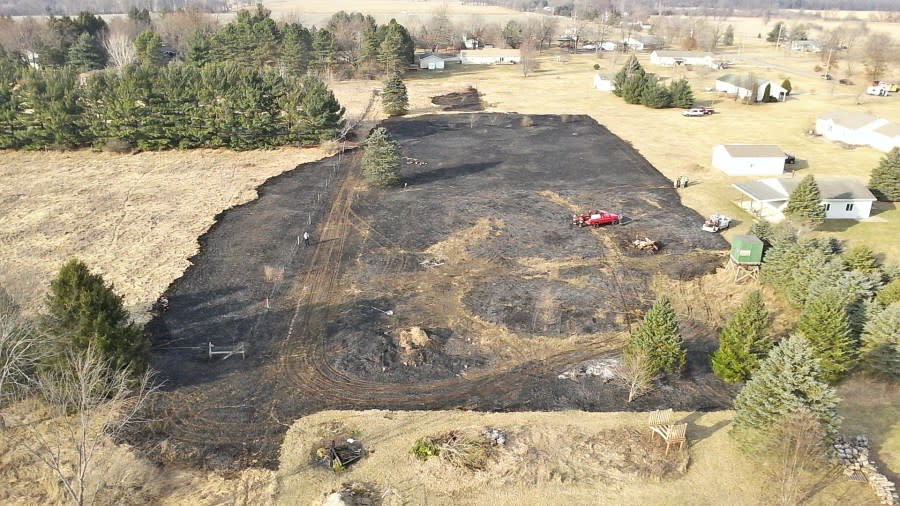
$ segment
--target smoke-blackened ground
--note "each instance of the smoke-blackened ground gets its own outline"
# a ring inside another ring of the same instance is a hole
[[[656,296],[649,286],[658,274],[680,283],[716,269],[726,244],[719,236],[700,231],[701,217],[682,206],[672,184],[625,143],[589,118],[581,116],[526,116],[514,114],[459,114],[388,120],[385,125],[404,151],[403,188],[370,189],[358,178],[358,150],[301,167],[266,182],[257,201],[227,211],[201,240],[202,249],[184,275],[168,289],[169,309],[147,326],[154,343],[153,365],[167,382],[165,395],[154,406],[160,420],[143,442],[162,462],[191,462],[220,469],[248,465],[275,466],[284,429],[296,417],[326,408],[531,410],[554,409],[622,410],[655,407],[710,409],[728,406],[732,390],[714,379],[705,364],[715,330],[696,320],[683,322],[689,354],[688,372],[633,405],[624,404],[624,389],[598,379],[560,380],[558,374],[584,361],[618,355],[625,336]],[[571,228],[571,213],[599,208],[624,215],[623,224],[596,229]],[[650,237],[663,244],[659,254],[649,255],[629,247],[635,237]],[[211,342],[215,351],[236,350],[243,343],[247,356],[209,356]],[[299,238],[304,230],[313,234],[310,247]],[[413,327],[422,329],[414,343],[408,337]]]

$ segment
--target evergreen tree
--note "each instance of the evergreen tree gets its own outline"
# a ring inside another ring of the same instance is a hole
[[[185,53],[185,60],[189,63],[198,66],[202,66],[212,62],[213,58],[212,52],[213,50],[213,40],[207,35],[197,30],[192,37],[188,39],[187,46]]]
[[[334,64],[337,50],[337,45],[333,35],[329,30],[322,28],[315,31],[313,35],[312,45],[315,56],[312,65],[323,72],[328,73]]]
[[[400,182],[399,170],[400,156],[399,146],[390,137],[384,128],[378,127],[368,136],[362,160],[362,170],[366,179],[376,186],[385,187],[396,185]]]
[[[299,23],[291,23],[286,25],[282,29],[282,42],[280,54],[280,61],[288,75],[298,78],[302,77],[306,72],[311,60],[313,51],[312,42],[312,36],[309,31]]]
[[[103,49],[94,37],[84,31],[78,38],[74,44],[69,48],[67,56],[68,63],[78,71],[83,72],[103,68],[106,61],[106,56]]]
[[[645,315],[641,324],[630,336],[624,352],[627,355],[642,351],[648,355],[653,373],[663,372],[669,374],[679,374],[686,363],[686,354],[680,334],[676,314],[668,297],[661,294],[656,300],[651,308]]]
[[[648,107],[657,109],[664,108],[672,107],[672,96],[667,88],[657,83],[648,83],[641,92],[640,103]]]
[[[414,61],[414,43],[404,27],[392,19],[387,25],[380,26],[376,32],[381,40],[378,57],[379,62],[387,74],[404,71],[408,65]]]
[[[894,148],[882,158],[878,166],[872,170],[869,183],[869,187],[879,200],[894,202],[900,201],[900,149]]]
[[[779,37],[784,38],[786,35],[786,28],[783,22],[779,21],[774,25],[772,30],[767,34],[766,41],[769,42],[779,42]]]
[[[763,219],[763,220],[754,221],[747,233],[760,239],[764,243],[771,244],[773,236],[773,231],[771,223],[768,221]]]
[[[680,108],[691,108],[694,104],[694,97],[688,81],[683,78],[673,81],[670,85],[669,91],[672,99],[672,106]]]
[[[281,35],[269,11],[259,4],[253,13],[247,10],[240,10],[234,20],[226,25],[212,37],[212,51],[208,54],[214,57],[215,61],[223,63],[235,63],[245,68],[269,65],[277,61]]]
[[[502,30],[501,35],[508,46],[513,49],[518,49],[522,42],[523,27],[515,20],[509,20]]]
[[[303,131],[300,141],[304,144],[316,144],[336,137],[343,123],[344,108],[340,106],[332,91],[328,89],[323,81],[314,76],[308,75],[304,79],[302,87],[303,91],[299,121]]]
[[[882,378],[894,381],[900,380],[900,303],[894,303],[873,315],[867,324],[861,338],[862,342],[860,359],[861,365],[866,372]]]
[[[808,341],[801,336],[791,336],[774,348],[767,358],[761,362],[759,368],[735,398],[735,414],[731,435],[745,444],[745,448],[751,448],[776,429],[776,425],[784,416],[805,410],[813,414],[822,425],[828,439],[837,436],[841,418],[837,414],[837,399],[833,388],[819,380],[819,362],[815,357]]]
[[[61,69],[33,70],[29,71],[21,86],[20,105],[21,110],[31,109],[31,114],[22,115],[22,127],[17,133],[20,146],[29,149],[62,149],[82,146],[85,141],[82,122],[82,109],[78,99],[77,76],[70,68]]]
[[[817,183],[812,175],[807,175],[801,181],[790,195],[789,200],[784,212],[785,216],[815,225],[822,223],[825,218],[825,210],[821,203],[821,195]]]
[[[640,83],[640,87],[643,87],[644,82],[646,79],[646,73],[635,56],[633,55],[628,58],[623,66],[614,77],[614,88],[613,93],[619,97],[624,97],[626,82],[629,77],[636,75],[641,76]],[[629,92],[633,95],[634,89]],[[638,102],[629,102],[633,104]]]
[[[852,367],[857,353],[857,344],[852,337],[844,297],[833,288],[820,294],[805,305],[801,313],[794,332],[808,340],[815,356],[820,362],[820,379],[833,382],[840,380]]]
[[[875,273],[879,272],[878,263],[874,256],[874,252],[866,245],[857,245],[842,255],[842,259],[849,269],[864,273]]]
[[[724,32],[722,41],[724,46],[730,46],[734,45],[734,26],[729,24],[726,28]]]
[[[876,301],[882,306],[888,306],[896,302],[900,302],[900,278],[896,278],[885,285],[877,292]]]
[[[145,368],[149,348],[141,329],[134,325],[123,305],[122,297],[115,293],[112,286],[106,284],[100,275],[91,273],[85,264],[73,259],[65,264],[51,283],[51,289],[46,302],[47,315],[43,319],[44,328],[49,335],[58,338],[63,349],[74,349],[80,351],[92,347],[118,369],[131,367],[138,372]]]
[[[768,314],[759,291],[753,291],[746,296],[734,315],[726,324],[719,338],[719,349],[711,355],[711,367],[716,376],[730,384],[748,380],[758,367],[759,363],[769,352],[773,344],[771,339],[766,334],[769,323]]]
[[[626,79],[622,89],[622,97],[625,102],[629,104],[640,104],[643,93],[649,84],[647,77],[640,74],[632,74]]]
[[[398,116],[406,114],[408,110],[408,102],[407,89],[401,78],[399,73],[394,73],[385,84],[382,94],[383,104],[385,113],[391,116]]]
[[[789,95],[792,90],[792,85],[789,79],[787,78],[782,82],[781,87],[786,90],[786,94]]]
[[[136,60],[142,64],[147,65],[160,65],[164,63],[164,57],[162,49],[163,43],[161,37],[155,32],[151,30],[147,30],[135,37],[133,44],[134,44],[136,53]]]

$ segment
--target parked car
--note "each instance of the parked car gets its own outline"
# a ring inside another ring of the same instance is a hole
[[[703,107],[696,107],[682,111],[682,115],[690,117],[697,116],[701,116],[710,115],[714,113],[714,109]]]
[[[792,165],[796,163],[796,159],[795,156],[788,153],[785,153],[785,162],[786,164],[790,164]]]
[[[848,79],[843,78],[838,81],[838,83],[844,85],[853,85],[853,83],[852,81]]]

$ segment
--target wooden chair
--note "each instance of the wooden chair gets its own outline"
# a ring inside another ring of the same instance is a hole
[[[651,431],[650,435],[652,439],[653,433],[659,434],[664,440],[666,438],[665,433],[668,427],[673,421],[673,409],[667,409],[665,410],[658,410],[650,412],[649,416],[648,425]]]
[[[678,443],[680,451],[683,447],[683,445],[686,441],[686,433],[687,423],[682,423],[684,424],[669,425],[664,438],[666,442],[666,454],[667,456],[671,444]]]

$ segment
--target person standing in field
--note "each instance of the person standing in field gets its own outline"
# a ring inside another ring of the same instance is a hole
[[[310,246],[310,236],[308,232],[306,231],[304,231],[303,236],[303,238],[305,246]]]

